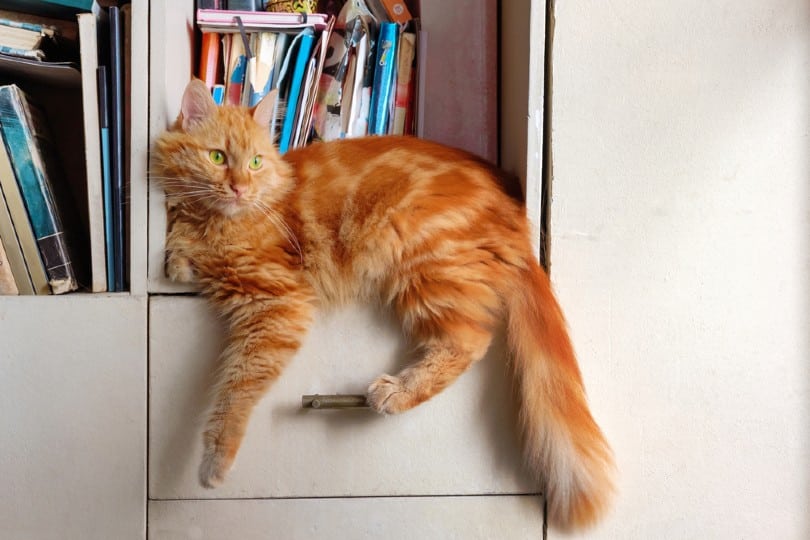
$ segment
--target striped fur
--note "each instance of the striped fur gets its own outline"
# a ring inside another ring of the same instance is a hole
[[[564,529],[591,525],[605,512],[613,489],[611,451],[589,411],[582,382],[565,323],[546,276],[532,254],[524,207],[504,193],[498,170],[468,153],[410,137],[375,137],[314,144],[279,157],[266,133],[272,106],[267,99],[253,109],[214,106],[203,83],[192,81],[184,94],[181,114],[174,126],[158,138],[153,151],[154,177],[164,183],[171,225],[167,234],[167,273],[179,281],[195,281],[228,322],[228,337],[213,408],[204,436],[205,455],[199,472],[202,484],[211,488],[222,482],[238,450],[251,410],[299,347],[315,309],[359,300],[384,303],[393,309],[423,356],[396,375],[382,375],[367,389],[371,408],[386,414],[404,412],[440,392],[486,353],[498,322],[506,319],[513,369],[520,397],[520,424],[528,469],[548,497],[551,522]],[[208,157],[212,149],[221,151],[226,161],[218,166]],[[254,156],[262,156],[262,166],[252,171],[248,165]]]

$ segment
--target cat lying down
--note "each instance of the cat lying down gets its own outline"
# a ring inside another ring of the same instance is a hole
[[[268,134],[276,96],[272,94],[252,109],[215,105],[204,83],[193,79],[185,90],[178,119],[154,144],[153,175],[164,187],[171,225],[166,242],[167,273],[174,281],[194,282],[227,322],[227,337],[213,408],[204,433],[204,456],[198,476],[206,488],[221,484],[239,449],[252,409],[298,349],[317,308],[360,300],[380,303],[391,308],[420,354],[418,360],[395,375],[382,375],[369,385],[366,398],[372,409],[385,414],[401,413],[435,396],[486,353],[496,327],[505,321],[510,355],[503,367],[513,373],[520,402],[518,420],[527,468],[548,501],[550,523],[564,529],[590,526],[605,513],[613,492],[613,453],[589,411],[580,373],[561,311],[547,276],[534,257],[524,207],[503,192],[497,168],[465,152],[411,137],[372,137],[317,143],[279,155]]]

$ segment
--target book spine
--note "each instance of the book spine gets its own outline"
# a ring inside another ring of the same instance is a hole
[[[25,294],[47,295],[51,293],[50,287],[34,233],[25,206],[6,147],[1,141],[0,144],[0,236],[7,239],[16,237],[21,253],[22,260],[18,262],[19,273],[18,288]],[[14,254],[12,249],[8,254]],[[10,261],[14,263],[13,257]]]
[[[407,120],[409,116],[409,112],[412,108],[413,82],[413,64],[415,49],[416,37],[414,33],[404,32],[400,36],[397,71],[397,81],[394,102],[395,106],[391,132],[396,135],[400,135],[413,132],[407,126]]]
[[[123,53],[123,34],[121,13],[119,7],[109,7],[110,45],[110,70],[111,88],[110,101],[111,166],[113,205],[113,224],[114,276],[115,286],[114,291],[118,292],[126,290],[125,268],[126,264],[123,198],[124,200],[124,152],[123,69],[122,65]]]
[[[88,224],[90,244],[90,287],[93,293],[107,291],[107,273],[105,261],[105,251],[103,189],[103,181],[98,101],[98,88],[97,81],[98,59],[97,18],[93,13],[78,14],[79,39],[82,83],[82,97],[85,156],[88,213]]]
[[[0,239],[3,239],[6,255],[11,273],[13,274],[18,293],[22,295],[34,295],[35,291],[26,265],[22,247],[3,193],[2,183],[0,183]],[[3,146],[0,143],[0,149],[3,153],[0,157],[0,176],[5,175],[13,181],[13,173]]]
[[[301,34],[294,68],[290,82],[290,90],[287,99],[287,108],[282,129],[281,138],[279,144],[279,149],[280,153],[285,153],[290,147],[297,116],[298,102],[301,91],[301,86],[308,63],[314,40],[314,36],[312,30],[308,29]]]
[[[103,212],[105,244],[105,262],[107,277],[107,291],[115,291],[115,274],[114,249],[113,244],[114,240],[113,207],[113,184],[111,166],[111,155],[109,127],[109,106],[107,68],[102,65],[97,68],[100,147],[101,151]]]
[[[216,84],[212,89],[212,98],[217,105],[223,105],[225,101],[225,84]]]
[[[15,85],[0,87],[0,128],[38,245],[40,253],[53,293],[58,294],[75,290],[78,285],[76,281],[66,237],[59,211],[55,203],[51,186],[36,139],[37,135],[43,136],[43,126],[37,126],[36,132],[29,105],[24,96]]]
[[[0,295],[19,295],[19,291],[16,284],[6,252],[2,238],[0,236]]]
[[[240,36],[236,35],[230,39],[230,50],[228,56],[229,62],[226,75],[227,79],[226,84],[226,103],[232,105],[241,105],[247,65],[247,57],[243,42]]]
[[[258,42],[255,57],[252,59],[254,68],[251,80],[249,106],[256,106],[261,100],[271,89],[274,68],[276,34],[269,32],[260,32],[257,38]]]
[[[374,135],[382,135],[387,133],[387,129],[393,91],[395,71],[397,46],[399,28],[396,23],[383,23],[380,28],[371,99],[371,108],[369,114],[368,133]]]
[[[211,90],[219,81],[220,51],[221,36],[216,33],[204,33],[202,36],[199,71],[199,77],[206,85]]]

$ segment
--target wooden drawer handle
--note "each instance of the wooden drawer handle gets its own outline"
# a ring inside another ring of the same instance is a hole
[[[302,408],[321,409],[337,409],[360,408],[368,408],[368,406],[365,395],[356,394],[340,395],[302,395]]]

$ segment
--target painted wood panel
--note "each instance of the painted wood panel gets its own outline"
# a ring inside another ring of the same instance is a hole
[[[438,397],[402,415],[383,417],[366,410],[336,411],[301,410],[301,395],[320,393],[362,393],[376,376],[402,367],[408,351],[395,326],[386,317],[370,309],[349,308],[319,318],[299,353],[253,413],[246,438],[227,481],[214,491],[199,487],[196,475],[202,449],[201,429],[212,379],[221,345],[221,325],[200,299],[191,297],[153,297],[150,303],[150,497],[156,499],[191,498],[308,497],[441,494],[528,493],[536,491],[523,474],[514,425],[510,386],[500,345]]]
[[[389,540],[480,540],[500,538],[514,540],[542,538],[542,504],[539,498],[532,496],[475,496],[471,497],[434,497],[270,500],[230,501],[154,501],[149,504],[149,540],[217,540],[225,538],[238,538],[242,540],[264,540],[270,538],[282,538],[286,540],[310,540],[344,538],[356,540],[385,538]]]
[[[0,538],[63,539],[67,538],[142,539],[145,534],[146,480],[146,299],[126,296],[72,294],[58,297],[3,297],[0,301],[0,454]]]

